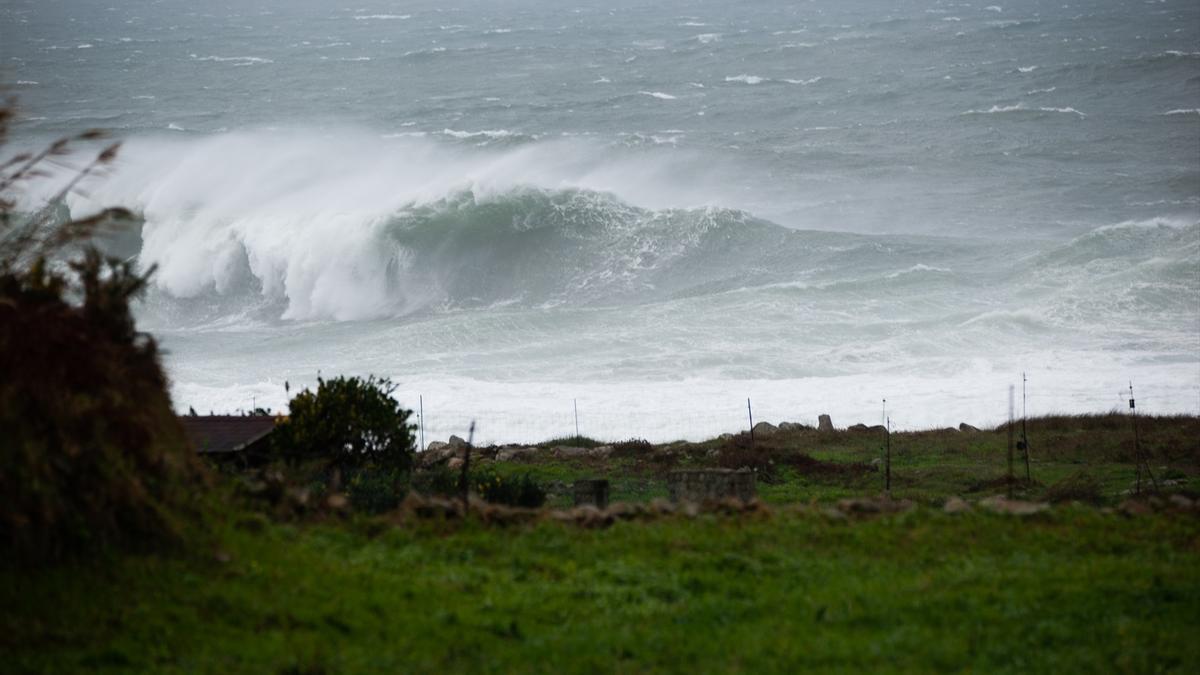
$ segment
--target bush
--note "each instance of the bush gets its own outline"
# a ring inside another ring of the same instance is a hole
[[[613,444],[612,456],[617,457],[631,457],[649,455],[653,449],[651,443],[643,439],[638,439],[632,438],[627,440],[619,442]]]
[[[547,448],[562,446],[571,447],[576,447],[592,449],[605,445],[600,441],[584,436],[578,436],[561,437],[548,440],[538,444],[538,447]]]
[[[376,514],[395,509],[403,498],[405,491],[402,485],[407,474],[395,469],[381,469],[372,465],[356,471],[349,481],[347,488],[347,496],[355,510]]]
[[[411,482],[413,491],[430,496],[455,496],[460,494],[459,480],[461,472],[452,470],[444,465],[418,472],[413,474]]]
[[[517,478],[507,478],[500,475],[493,469],[487,468],[472,475],[471,482],[474,492],[486,501],[492,503],[532,508],[539,508],[546,502],[546,491],[526,473]]]
[[[330,380],[318,378],[319,387],[315,393],[306,389],[291,400],[289,418],[278,426],[273,436],[273,447],[283,456],[293,462],[315,459],[324,459],[349,470],[370,464],[386,469],[406,472],[410,469],[414,447],[413,425],[407,423],[412,411],[403,409],[391,396],[396,387],[387,378],[338,377]]]
[[[104,257],[90,242],[95,231],[127,212],[113,208],[89,219],[53,222],[53,212],[70,189],[70,185],[37,214],[18,216],[7,190],[37,174],[38,162],[65,153],[69,140],[93,140],[99,133],[88,132],[56,143],[43,153],[0,163],[0,468],[0,559],[31,562],[48,561],[104,546],[145,548],[179,540],[195,511],[194,495],[207,476],[187,443],[174,412],[154,339],[137,332],[129,304],[144,288],[149,274],[138,274],[131,263]],[[108,146],[75,180],[114,158],[117,146]],[[12,108],[0,107],[0,143],[3,139]]]

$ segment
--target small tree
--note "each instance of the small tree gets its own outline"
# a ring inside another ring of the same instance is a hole
[[[370,376],[366,378],[341,376],[328,380],[319,378],[317,392],[306,389],[290,400],[290,416],[274,434],[276,449],[292,462],[310,459],[327,459],[337,466],[351,468],[372,464],[382,468],[404,471],[410,469],[414,447],[414,426],[408,423],[412,411],[403,409],[391,395],[397,387],[389,379]]]

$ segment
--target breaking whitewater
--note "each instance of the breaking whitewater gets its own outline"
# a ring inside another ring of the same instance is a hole
[[[1196,412],[1200,386],[1196,304],[1200,294],[1200,223],[1165,218],[1105,225],[1063,240],[837,233],[786,228],[734,207],[668,207],[664,202],[693,200],[697,182],[674,183],[674,165],[592,160],[605,150],[579,142],[529,143],[503,149],[466,149],[427,139],[375,139],[352,135],[329,141],[277,133],[129,144],[121,171],[94,191],[94,202],[128,204],[145,218],[140,232],[115,245],[158,269],[153,289],[140,311],[141,324],[164,343],[178,407],[206,412],[285,407],[285,387],[312,385],[318,374],[385,374],[399,382],[402,403],[424,409],[427,439],[460,432],[474,419],[484,441],[517,441],[574,433],[577,407],[581,433],[606,438],[701,438],[743,427],[749,397],[757,420],[813,422],[823,412],[843,423],[878,422],[885,397],[893,423],[902,428],[998,423],[1007,416],[1007,388],[1028,373],[1029,413],[1100,412],[1122,407],[1133,379],[1146,412]],[[214,170],[227,161],[238,171]]]

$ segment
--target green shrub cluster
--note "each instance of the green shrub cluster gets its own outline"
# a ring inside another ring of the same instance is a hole
[[[468,479],[472,493],[490,503],[533,508],[541,507],[545,503],[547,495],[543,486],[538,483],[527,473],[515,477],[502,475],[489,465],[472,472]],[[414,491],[421,494],[448,497],[458,497],[461,493],[461,472],[442,466],[413,474],[411,486]]]
[[[389,379],[370,376],[366,378],[340,376],[332,379],[318,378],[318,391],[305,390],[290,400],[290,415],[275,431],[272,442],[276,451],[286,459],[295,462],[317,459],[326,460],[331,464],[349,470],[370,464],[384,469],[406,472],[410,469],[414,448],[414,426],[408,423],[411,411],[402,408],[391,395],[397,387]]]
[[[397,469],[382,468],[370,465],[353,472],[347,484],[347,495],[353,508],[357,511],[374,514],[382,513],[396,509],[406,492],[404,485],[408,474]]]
[[[527,473],[517,477],[504,477],[489,466],[471,475],[471,484],[474,492],[487,502],[491,503],[531,508],[540,508],[546,501],[546,490]]]

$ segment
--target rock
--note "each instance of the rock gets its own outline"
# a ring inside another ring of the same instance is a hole
[[[1001,496],[994,496],[980,501],[979,506],[993,512],[1021,516],[1028,516],[1049,510],[1050,505],[1046,503],[1030,502],[1018,500],[1009,500]]]
[[[734,438],[734,434],[729,433],[725,433],[718,436],[718,440],[723,441],[729,441]]]
[[[962,432],[974,432],[976,433],[982,431],[978,428],[973,426],[966,423],[960,423],[958,430]]]
[[[340,493],[335,493],[328,496],[325,501],[326,506],[329,510],[336,511],[343,511],[349,508],[349,501],[345,495]]]
[[[1118,511],[1124,515],[1131,517],[1149,515],[1153,513],[1153,509],[1143,502],[1130,499],[1122,502],[1118,507]]]
[[[883,433],[887,432],[887,428],[883,425],[874,425],[866,428],[870,432]]]
[[[956,496],[953,496],[947,499],[943,507],[943,511],[948,514],[956,514],[969,512],[973,509],[970,504],[964,500]]]
[[[767,422],[760,422],[754,426],[752,430],[756,436],[763,436],[763,437],[771,435],[777,432],[779,428]]]
[[[1193,509],[1195,503],[1191,499],[1183,495],[1177,494],[1169,496],[1169,503],[1175,508],[1184,511],[1189,511]]]
[[[446,443],[441,443],[435,442],[429,444],[429,449],[419,455],[418,460],[423,467],[428,467],[437,465],[445,462],[459,453],[459,449]]]
[[[503,448],[499,450],[496,455],[496,461],[500,462],[521,461],[533,458],[538,453],[538,448],[534,447],[518,447]]]
[[[601,459],[605,459],[609,458],[614,450],[612,446],[600,446],[592,449],[588,452],[588,456]]]
[[[878,502],[868,499],[842,499],[837,502],[837,506],[838,510],[846,514],[855,513],[880,513],[882,509]]]
[[[847,431],[851,431],[862,432],[870,430],[865,424],[859,423],[847,427]]]
[[[880,469],[883,461],[879,458],[873,458],[869,463],[873,471],[878,472]]]
[[[454,448],[466,448],[469,444],[465,440],[453,434],[449,439],[447,445],[448,445]]]
[[[825,507],[821,509],[821,514],[828,519],[836,521],[843,521],[847,520],[847,516],[839,509],[831,507]]]
[[[835,430],[830,417],[828,414],[822,414],[819,416],[818,431],[823,432],[831,432]]]
[[[464,463],[464,459],[459,457],[454,457],[449,459],[446,466],[449,470],[453,471],[460,470]]]
[[[587,456],[590,451],[589,449],[580,447],[564,446],[558,446],[553,448],[552,455],[557,458],[571,458]]]

